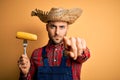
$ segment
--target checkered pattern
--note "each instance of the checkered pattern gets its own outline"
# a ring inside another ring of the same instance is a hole
[[[63,54],[62,54],[64,49],[64,45],[62,43],[58,45],[53,45],[53,44],[49,42],[46,46],[46,50],[49,64],[51,66],[59,66],[61,62],[61,57],[62,59]],[[35,80],[35,75],[36,77],[35,73],[36,73],[39,66],[43,66],[42,55],[42,48],[39,48],[35,50],[34,51],[32,55],[30,60],[31,62],[31,67],[29,72],[27,76],[28,77],[25,77],[21,74],[23,73],[20,73],[20,77],[19,80]],[[90,53],[88,49],[89,48],[87,48],[82,55],[83,56],[78,56],[77,60],[74,60],[69,57],[66,64],[68,66],[72,66],[72,72],[73,80],[80,80],[80,78],[82,63],[84,62],[90,57]]]

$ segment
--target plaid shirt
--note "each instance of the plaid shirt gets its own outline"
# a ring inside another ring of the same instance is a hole
[[[61,57],[62,59],[63,54],[62,54],[64,49],[64,45],[62,43],[58,45],[51,44],[50,41],[46,47],[46,49],[49,65],[52,66],[59,66],[61,62]],[[76,60],[73,60],[73,59],[69,57],[67,60],[67,61],[66,65],[68,66],[72,66],[72,72],[73,80],[80,80],[80,76],[82,64],[84,62],[90,57],[90,53],[88,49],[88,48],[83,52],[82,56],[78,56]],[[32,55],[30,60],[31,62],[31,67],[29,72],[27,76],[28,77],[25,77],[21,74],[23,73],[20,73],[20,77],[19,80],[33,80],[34,77],[37,70],[39,66],[43,66],[42,55],[42,48],[39,48],[35,50],[34,51]]]

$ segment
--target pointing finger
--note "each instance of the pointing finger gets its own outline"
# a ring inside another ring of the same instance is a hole
[[[70,40],[66,37],[63,38],[63,39],[65,46],[66,49],[68,49],[68,48],[71,44]]]
[[[71,47],[74,54],[74,60],[78,59],[77,58],[77,50],[76,43],[76,39],[75,38],[71,38]]]

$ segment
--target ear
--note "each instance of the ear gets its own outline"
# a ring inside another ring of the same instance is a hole
[[[67,25],[67,31],[69,29],[69,25]]]
[[[46,25],[46,29],[48,32],[48,22]]]

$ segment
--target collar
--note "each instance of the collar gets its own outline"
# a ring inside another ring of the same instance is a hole
[[[64,42],[62,40],[62,42],[58,44],[54,44],[53,42],[49,40],[47,46],[47,48],[51,49],[51,48],[55,49],[56,48],[60,48],[64,49]]]

